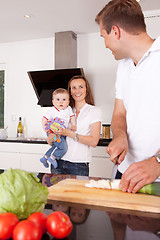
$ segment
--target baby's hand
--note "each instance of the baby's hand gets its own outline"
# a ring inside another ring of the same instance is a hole
[[[72,125],[71,128],[72,131],[76,131],[77,128],[75,128],[77,127]]]

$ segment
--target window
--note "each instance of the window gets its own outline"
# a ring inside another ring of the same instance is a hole
[[[4,128],[4,78],[5,72],[4,70],[0,70],[0,128]]]

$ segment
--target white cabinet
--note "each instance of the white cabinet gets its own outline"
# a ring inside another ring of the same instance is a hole
[[[89,176],[92,177],[110,178],[112,173],[113,165],[113,164],[110,160],[110,158],[108,154],[106,152],[106,147],[102,146],[97,146],[96,148],[92,148],[91,150],[92,154],[92,160],[90,164],[89,172]]]
[[[11,152],[5,153],[7,152],[0,152],[0,169],[9,169],[12,165],[12,168],[20,168],[20,154],[18,153],[14,153],[14,154]]]
[[[25,143],[21,143],[13,142],[15,143],[7,142],[0,142],[0,169],[4,169],[6,170],[10,168],[18,168],[31,172],[43,172],[50,173],[50,167],[46,169],[40,161],[40,159],[48,149],[50,146],[47,144],[39,144]]]
[[[10,168],[19,168],[25,170],[29,172],[35,172],[50,173],[50,165],[49,168],[45,168],[41,162],[40,163],[40,159],[49,148],[50,146],[47,144],[24,143],[10,142],[0,142],[0,169],[2,169],[6,170]],[[96,148],[92,148],[91,150],[92,154],[92,160],[89,167],[89,176],[93,177],[110,178],[112,173],[113,163],[110,161],[109,156],[106,152],[106,147],[102,146],[97,146]]]

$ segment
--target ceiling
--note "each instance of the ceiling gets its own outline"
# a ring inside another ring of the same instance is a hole
[[[99,27],[94,20],[97,13],[107,4],[108,0],[0,0],[0,26],[1,32],[0,39],[0,43],[28,40],[42,38],[46,38],[53,37],[55,32],[67,31],[71,30],[78,34],[90,33],[99,31]],[[160,11],[160,0],[141,0],[140,4],[143,11]],[[25,18],[24,15],[29,15],[31,18]]]

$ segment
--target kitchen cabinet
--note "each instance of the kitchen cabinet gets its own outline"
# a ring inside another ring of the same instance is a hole
[[[24,170],[33,172],[50,173],[50,166],[49,168],[45,168],[40,161],[40,159],[49,148],[49,145],[45,142],[38,142],[40,143],[25,140],[21,142],[17,140],[14,141],[8,140],[4,141],[0,141],[0,169],[4,169],[6,170],[10,168],[19,168]],[[89,167],[89,176],[93,177],[110,178],[113,166],[113,163],[110,161],[109,156],[106,152],[106,146],[98,146],[95,148],[91,148],[92,158],[92,160]]]
[[[10,168],[19,168],[28,171],[33,172],[37,172],[50,173],[50,166],[49,168],[45,168],[40,161],[40,159],[48,149],[50,147],[46,144],[40,144],[24,143],[20,143],[0,142],[0,169],[4,169],[6,170]]]
[[[90,176],[93,177],[110,178],[112,173],[113,165],[114,164],[110,161],[110,157],[106,152],[106,146],[97,146],[96,148],[92,148],[91,150],[92,154],[92,160],[90,164],[89,173]]]

